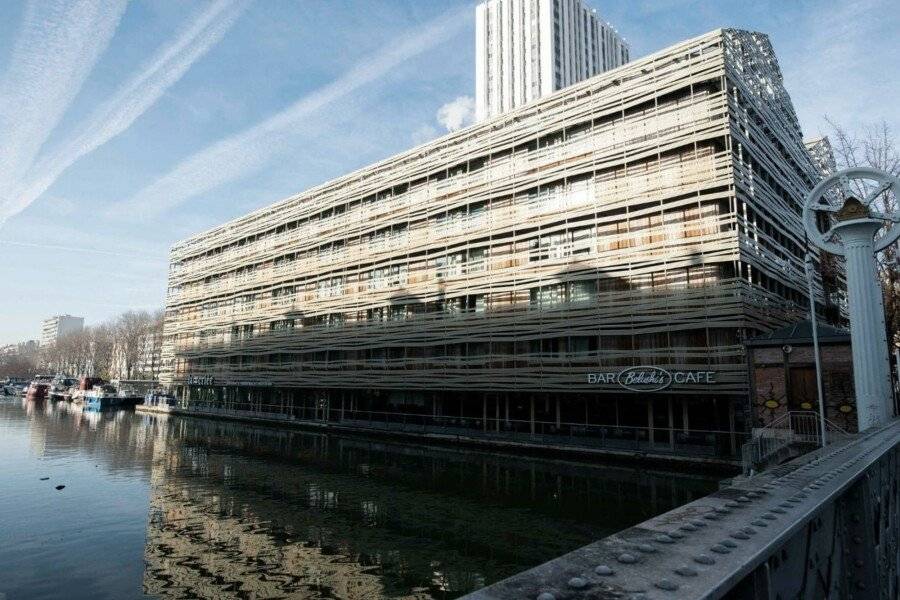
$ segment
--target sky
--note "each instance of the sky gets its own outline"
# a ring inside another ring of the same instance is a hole
[[[56,313],[84,316],[87,324],[97,324],[129,309],[154,309],[164,306],[168,250],[174,242],[471,123],[474,91],[474,1],[454,0],[4,0],[0,12],[0,345],[39,337],[40,320]],[[829,133],[826,116],[852,131],[882,119],[900,133],[900,15],[892,0],[585,0],[624,35],[635,59],[720,27],[739,27],[770,35],[806,138]]]

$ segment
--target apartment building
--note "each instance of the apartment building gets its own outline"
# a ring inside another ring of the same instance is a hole
[[[328,420],[361,427],[390,423],[415,431],[468,432],[511,440],[545,440],[576,445],[607,444],[615,440],[686,452],[736,453],[745,427],[748,387],[743,340],[800,318],[805,313],[804,236],[799,214],[802,200],[821,175],[805,144],[768,38],[759,33],[727,29],[714,31],[564,89],[541,100],[349,174],[180,242],[172,248],[164,339],[164,380],[176,389],[184,407],[234,414],[265,414],[288,420]]]
[[[42,321],[41,336],[41,345],[47,346],[55,344],[59,338],[71,333],[77,333],[83,330],[84,322],[84,318],[66,314],[52,316]]]
[[[625,64],[629,59],[629,46],[614,28],[580,0],[487,0],[476,6],[476,116],[478,120],[494,116],[555,92],[569,85]]]

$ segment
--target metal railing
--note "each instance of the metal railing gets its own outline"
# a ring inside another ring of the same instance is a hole
[[[781,457],[794,451],[802,453],[835,441],[847,439],[849,435],[846,431],[825,418],[825,439],[823,444],[819,414],[812,411],[790,411],[766,426],[753,431],[752,439],[742,446],[742,459],[744,474],[749,475],[755,473]]]

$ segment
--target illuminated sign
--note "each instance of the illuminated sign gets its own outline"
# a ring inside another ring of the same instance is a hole
[[[655,366],[639,366],[625,369],[618,372],[590,373],[586,376],[588,383],[593,385],[600,384],[617,384],[626,389],[633,391],[653,392],[665,390],[673,384],[682,385],[702,385],[715,383],[715,371],[671,371]]]
[[[213,376],[209,375],[189,375],[186,379],[186,385],[214,385],[214,380]]]

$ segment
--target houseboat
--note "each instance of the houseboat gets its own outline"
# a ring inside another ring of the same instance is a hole
[[[104,383],[103,378],[91,377],[81,377],[78,383],[70,393],[70,400],[76,404],[82,404],[84,401],[85,394],[96,386]]]
[[[120,388],[110,383],[100,384],[95,386],[84,394],[84,408],[90,410],[101,410],[110,408],[133,407],[142,401],[143,397],[134,393],[133,389],[124,388]]]

